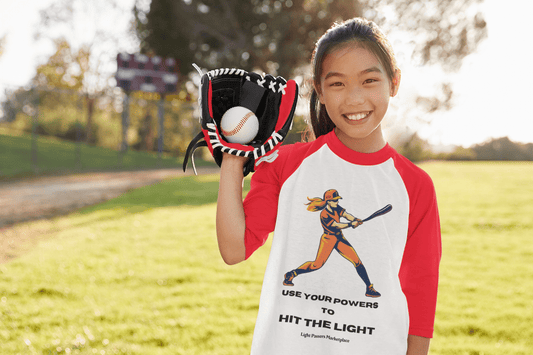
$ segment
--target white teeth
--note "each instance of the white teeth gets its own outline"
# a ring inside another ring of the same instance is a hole
[[[365,113],[360,113],[356,114],[346,115],[346,117],[350,120],[360,120],[365,118],[371,113],[369,112],[363,112]]]

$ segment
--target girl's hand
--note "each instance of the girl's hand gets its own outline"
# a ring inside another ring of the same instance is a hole
[[[352,228],[354,228],[358,227],[358,226],[363,224],[362,220],[358,219],[357,219],[352,222],[351,223]]]

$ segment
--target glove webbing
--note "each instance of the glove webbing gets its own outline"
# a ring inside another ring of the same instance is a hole
[[[242,69],[238,69],[232,68],[233,69],[226,68],[224,69],[218,69],[212,70],[207,73],[208,76],[211,80],[220,75],[224,75],[231,74],[243,76],[248,73]],[[275,86],[278,84],[274,81],[272,81],[267,89],[271,90],[275,93],[275,91],[280,92],[284,95],[286,94],[285,89],[287,86],[287,84],[279,83],[279,87],[277,90]],[[267,81],[263,78],[262,80],[260,79],[257,80],[257,84],[262,87],[264,87],[263,85]],[[246,78],[247,82],[251,80],[250,75],[247,75]]]
[[[247,108],[255,113],[267,89],[261,86],[255,84],[247,80],[242,86],[239,101],[239,105]],[[201,141],[204,137],[203,132],[199,132],[191,141],[186,151],[183,166],[184,173],[186,171],[186,167],[190,156],[195,176],[197,172],[194,161],[194,153],[197,148],[203,147],[207,147],[208,145],[206,141]],[[207,124],[209,130],[210,140],[212,143],[213,148],[221,145],[214,127],[209,127],[211,124]],[[245,166],[245,174],[249,174],[251,167]],[[220,150],[224,152],[230,151],[230,149],[223,149]],[[254,150],[254,158],[257,159],[257,154]],[[250,152],[246,152],[244,156],[248,157]],[[271,149],[273,148],[273,144],[269,141]],[[263,149],[263,154],[265,154],[264,147]],[[276,138],[276,145],[278,141]]]

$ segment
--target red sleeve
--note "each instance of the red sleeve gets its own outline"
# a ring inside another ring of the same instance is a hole
[[[434,325],[437,297],[439,266],[442,252],[441,247],[441,234],[436,195],[433,183],[428,175],[416,166],[414,165],[399,169],[409,194],[410,208],[408,235],[399,275],[403,291],[407,298],[410,320],[409,334],[430,338],[433,336]]]

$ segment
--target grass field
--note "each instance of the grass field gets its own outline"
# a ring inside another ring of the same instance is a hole
[[[0,266],[0,354],[128,354],[231,355],[248,354],[258,305],[262,278],[268,255],[269,243],[245,263],[232,267],[224,265],[218,253],[214,220],[218,181],[215,175],[181,178],[139,189],[108,202],[53,220],[28,223],[3,232],[12,238],[29,233],[42,240],[39,246],[20,258]],[[438,194],[443,234],[443,254],[435,336],[431,351],[432,355],[501,354],[525,355],[532,353],[533,345],[533,244],[530,239],[533,234],[533,163],[449,163],[435,162],[421,165],[433,178]]]
[[[39,174],[90,171],[162,168],[171,168],[180,167],[182,161],[163,153],[161,160],[157,158],[157,153],[141,152],[130,150],[122,157],[121,163],[119,163],[119,151],[82,144],[78,147],[75,143],[48,137],[38,137],[37,142],[37,161]],[[0,128],[0,152],[6,152],[10,154],[0,154],[0,179],[16,178],[35,175],[32,164],[31,141],[31,135],[13,135]],[[197,160],[197,165],[202,165],[201,161]],[[76,154],[80,156],[79,161]]]

